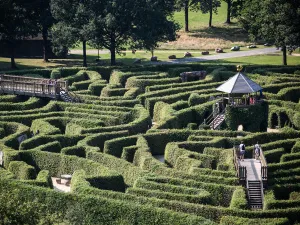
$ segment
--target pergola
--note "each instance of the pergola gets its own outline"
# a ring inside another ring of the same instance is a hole
[[[260,92],[260,98],[262,94],[262,87],[253,81],[241,72],[238,72],[237,74],[218,87],[216,90],[226,93],[228,93],[228,104],[233,105],[244,105],[255,104],[257,101],[257,92]],[[255,93],[255,96],[250,96],[251,93]],[[242,97],[240,96],[244,94],[248,94],[246,96]]]

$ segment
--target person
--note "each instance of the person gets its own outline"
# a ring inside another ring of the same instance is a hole
[[[240,145],[239,144],[240,156],[240,160],[243,161],[244,161],[245,147],[245,145],[242,141]]]
[[[258,143],[258,141],[254,146],[255,155],[255,159],[258,160],[260,155],[260,147]]]

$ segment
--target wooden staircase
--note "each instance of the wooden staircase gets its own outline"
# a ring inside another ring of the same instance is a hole
[[[83,101],[81,101],[81,100],[76,94],[69,91],[70,92],[66,92],[62,90],[60,92],[60,99],[66,102],[78,103]]]
[[[215,130],[219,128],[224,121],[225,119],[225,114],[223,113],[219,113],[210,123],[209,125],[212,130]]]
[[[263,189],[262,184],[260,180],[248,180],[247,183],[248,195],[248,199],[250,208],[254,210],[257,209],[262,209],[263,207]]]

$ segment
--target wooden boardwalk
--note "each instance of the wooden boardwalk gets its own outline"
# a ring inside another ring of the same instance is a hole
[[[262,180],[261,177],[261,162],[260,160],[252,159],[244,159],[244,161],[240,161],[240,165],[246,167],[247,175],[247,180],[255,181]]]
[[[9,94],[24,95],[31,96],[44,97],[56,99],[59,98],[60,92],[61,90],[67,92],[67,82],[65,81],[51,79],[37,78],[18,76],[13,76],[4,74],[0,74],[0,94]]]

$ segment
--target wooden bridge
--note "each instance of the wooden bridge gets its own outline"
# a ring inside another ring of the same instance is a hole
[[[45,97],[49,98],[56,99],[60,98],[60,91],[68,92],[68,86],[67,81],[49,79],[37,78],[19,76],[15,76],[2,74],[0,76],[0,93],[22,95],[30,96]]]
[[[233,158],[237,176],[239,180],[240,184],[247,188],[247,194],[249,205],[252,209],[262,209],[263,207],[264,188],[268,187],[267,186],[267,163],[262,150],[260,147],[260,155],[258,160],[254,159],[254,151],[253,154],[253,158],[249,159],[239,160],[239,147],[235,146],[233,150]]]
[[[83,102],[75,93],[68,91],[68,85],[67,81],[50,79],[16,76],[1,74],[0,77],[0,94],[10,94],[30,96],[43,97],[54,99],[60,99],[67,102]]]

